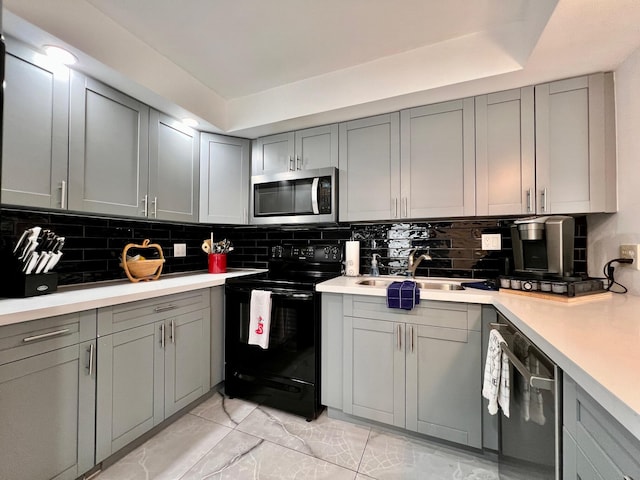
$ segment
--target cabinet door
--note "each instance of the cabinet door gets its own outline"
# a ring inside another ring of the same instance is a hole
[[[517,89],[475,97],[476,172],[476,215],[487,215],[535,214],[535,158],[534,91],[533,87],[526,87],[521,89]]]
[[[453,442],[478,448],[482,448],[481,359],[480,332],[467,330],[417,325],[407,325],[407,371],[406,375],[407,393],[407,429]]]
[[[295,155],[294,142],[294,132],[285,133],[257,139],[257,154],[255,158],[256,162],[252,165],[252,171],[253,175],[259,175],[285,172],[295,170],[294,155]]]
[[[298,170],[305,170],[329,167],[338,167],[338,126],[335,124],[298,131],[295,132],[295,168]]]
[[[203,395],[209,390],[210,378],[210,340],[211,310],[205,309],[169,320],[166,324],[167,329],[165,359],[165,418],[171,415]]]
[[[198,221],[199,173],[199,132],[187,127],[180,122],[151,109],[150,116],[149,141],[149,200],[148,217],[165,220],[194,222]]]
[[[164,419],[164,355],[162,333],[165,329],[164,322],[158,322],[105,336],[98,338],[97,417],[96,426],[96,462],[100,462],[149,430]]]
[[[4,127],[2,149],[2,203],[49,208],[66,208],[67,161],[68,155],[68,124],[69,70],[65,67],[47,63],[42,56],[14,41],[8,40],[5,63]]]
[[[401,112],[401,192],[402,200],[401,217],[406,218],[413,218],[463,216],[475,216],[475,174],[474,99],[460,100],[406,110]]]
[[[201,137],[200,168],[200,213],[199,218],[201,223],[248,224],[249,182],[250,140],[228,137],[203,132]]]
[[[399,218],[400,200],[400,180],[399,113],[384,115],[339,124],[339,190],[340,194],[339,211],[340,221],[382,220]]]
[[[590,76],[571,79],[535,86],[536,140],[536,180],[538,195],[538,214],[606,212],[616,211],[615,119],[612,74],[595,74]]]
[[[343,412],[400,427],[405,427],[405,379],[404,324],[353,317],[344,317],[344,345]]]
[[[91,343],[71,346],[4,365],[0,367],[0,441],[0,477],[4,480],[71,480],[78,477],[94,465],[93,433],[95,377],[94,371],[89,375],[88,367],[89,363],[88,347]]]
[[[71,87],[69,153],[69,208],[79,211],[132,216],[145,216],[149,208],[147,191],[148,185],[148,136],[149,110],[147,106],[127,96],[76,72],[71,72]]]

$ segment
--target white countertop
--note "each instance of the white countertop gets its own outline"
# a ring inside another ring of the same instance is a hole
[[[640,297],[613,294],[591,299],[586,297],[575,303],[563,303],[550,300],[526,297],[508,293],[469,289],[461,291],[449,291],[421,289],[421,299],[488,304],[493,305],[552,359],[565,372],[574,379],[597,401],[636,437],[640,440]],[[317,285],[317,291],[347,294],[385,296],[387,288],[355,285],[362,277],[339,277]],[[469,280],[455,279],[457,283]]]
[[[31,320],[97,308],[144,299],[158,297],[170,294],[223,285],[227,278],[249,275],[266,271],[258,269],[234,269],[222,274],[197,273],[166,275],[154,281],[144,281],[133,283],[126,280],[78,286],[59,287],[58,291],[50,294],[33,297],[16,299],[0,299],[0,326]]]

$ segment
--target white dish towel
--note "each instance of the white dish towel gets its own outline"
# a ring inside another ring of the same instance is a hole
[[[266,350],[269,345],[269,336],[271,316],[271,291],[252,290],[250,304],[250,319],[248,344],[257,345]]]
[[[488,410],[491,415],[496,415],[499,406],[501,407],[505,416],[509,417],[509,400],[510,394],[509,363],[507,355],[502,352],[501,344],[506,342],[500,333],[495,329],[490,332],[487,354],[485,366],[482,393],[483,397],[489,400],[488,406]]]

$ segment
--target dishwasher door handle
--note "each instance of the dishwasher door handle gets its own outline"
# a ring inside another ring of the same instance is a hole
[[[509,348],[508,344],[505,342],[501,342],[500,345],[502,353],[505,353],[514,367],[525,379],[531,387],[545,390],[554,391],[555,379],[551,378],[543,377],[532,374],[527,368]]]

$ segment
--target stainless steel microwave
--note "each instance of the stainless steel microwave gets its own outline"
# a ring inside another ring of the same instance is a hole
[[[334,167],[320,169],[304,170],[257,176],[252,176],[251,183],[251,224],[290,224],[313,223],[337,223],[337,188],[338,170]]]

